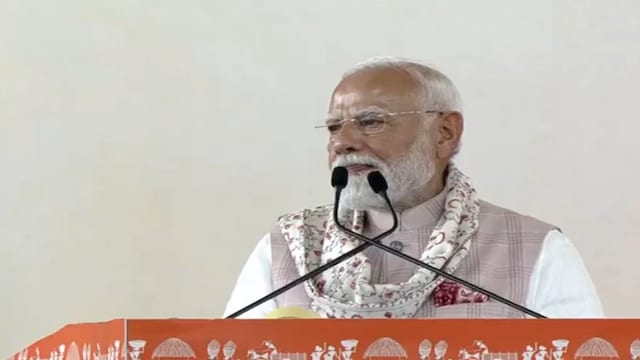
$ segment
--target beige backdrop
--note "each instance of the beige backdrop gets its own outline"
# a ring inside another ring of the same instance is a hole
[[[398,55],[426,61],[450,75],[460,88],[466,105],[466,131],[460,165],[475,181],[483,198],[560,225],[581,250],[602,296],[609,317],[637,317],[640,280],[637,270],[640,202],[636,147],[638,135],[637,104],[640,87],[640,1],[623,1],[342,1],[264,1],[0,0],[0,357],[70,322],[105,320],[118,317],[219,317],[236,276],[250,250],[282,212],[331,201],[323,138],[311,125],[323,117],[329,94],[343,69],[372,55]]]

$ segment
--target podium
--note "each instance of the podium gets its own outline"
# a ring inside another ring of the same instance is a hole
[[[118,319],[104,322],[67,325],[56,332],[37,341],[14,355],[10,360],[121,360],[197,359],[220,360],[358,360],[362,359],[479,360],[567,360],[623,359],[640,360],[640,320],[604,319],[524,319],[520,320],[482,319],[283,319],[248,320],[234,319],[195,320],[187,319]]]

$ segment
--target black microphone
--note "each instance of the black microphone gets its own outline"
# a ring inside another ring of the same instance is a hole
[[[367,239],[368,242],[363,243],[351,250],[343,254],[310,272],[277,289],[263,297],[255,301],[235,312],[227,316],[226,319],[233,319],[249,311],[274,298],[296,286],[341,263],[361,252],[367,248],[375,244],[395,231],[398,225],[397,218],[394,217],[394,221],[391,228],[372,239]],[[342,167],[335,167],[332,173],[331,184],[335,189],[335,200],[333,210],[333,215],[334,219],[338,219],[338,211],[340,196],[342,191],[348,183],[348,172],[346,168]]]
[[[441,276],[470,288],[512,308],[537,318],[546,318],[545,316],[482,288],[432,266],[383,244],[379,242],[375,242],[362,235],[352,231],[342,226],[337,217],[337,204],[334,210],[334,221],[339,229],[348,234],[356,238],[410,262],[423,268],[433,272]],[[370,186],[374,192],[383,197],[393,217],[394,224],[397,224],[397,215],[386,192],[387,188],[387,184],[382,174],[378,171],[374,171],[369,173],[367,178]]]
[[[339,166],[334,168],[332,172],[331,180],[331,184],[336,190],[336,195],[340,196],[339,195],[343,189],[347,186],[348,182],[348,170],[344,167]]]

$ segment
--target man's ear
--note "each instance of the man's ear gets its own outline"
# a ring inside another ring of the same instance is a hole
[[[455,155],[464,129],[464,120],[462,114],[458,112],[447,112],[438,119],[436,123],[437,128],[435,129],[437,133],[436,154],[439,159],[449,159]]]

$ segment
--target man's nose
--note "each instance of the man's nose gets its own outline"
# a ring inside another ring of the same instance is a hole
[[[363,134],[351,123],[346,123],[336,133],[331,136],[329,146],[331,151],[338,155],[343,155],[361,151],[365,143]]]

